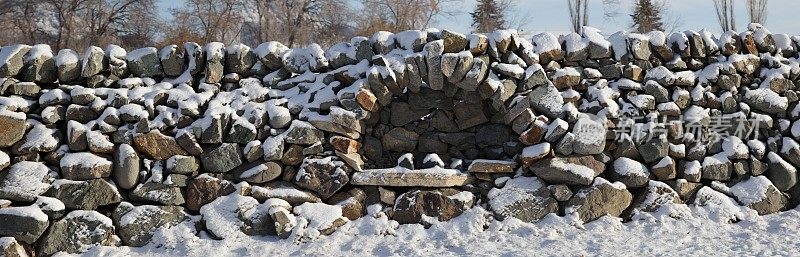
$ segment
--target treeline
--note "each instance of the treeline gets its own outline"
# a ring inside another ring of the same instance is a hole
[[[161,46],[186,42],[204,42],[219,41],[227,44],[237,42],[253,45],[268,41],[278,41],[290,47],[304,46],[312,42],[327,46],[361,35],[369,36],[378,31],[396,32],[413,29],[424,29],[433,26],[435,21],[450,18],[464,9],[464,0],[186,0],[182,6],[166,11],[160,9],[155,0],[0,0],[0,45],[16,43],[34,44],[43,43],[53,46],[54,50],[68,48],[80,50],[92,45],[99,46],[116,44],[128,49],[150,46]],[[566,18],[575,32],[589,24],[589,1],[602,1],[605,18],[630,17],[630,29],[635,32],[648,32],[654,30],[675,31],[680,24],[680,18],[668,15],[669,0],[565,0],[564,6],[568,11]],[[517,0],[477,0],[477,4],[471,12],[473,33],[509,28],[522,28],[531,21],[531,11],[517,9]],[[736,29],[733,8],[734,0],[714,0],[715,11],[723,31]],[[766,20],[767,0],[746,0],[745,4],[750,21],[762,23]],[[628,13],[621,7],[625,1],[630,1],[631,8]]]

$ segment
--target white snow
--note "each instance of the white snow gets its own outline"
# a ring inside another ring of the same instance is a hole
[[[305,218],[309,222],[308,227],[319,230],[324,230],[332,227],[337,219],[342,218],[342,207],[337,205],[330,205],[322,203],[308,203],[308,202],[293,208],[293,212],[299,217]]]
[[[549,33],[545,32],[532,36],[532,42],[534,46],[534,52],[538,54],[544,53],[555,50],[561,50],[561,46],[557,37]]]

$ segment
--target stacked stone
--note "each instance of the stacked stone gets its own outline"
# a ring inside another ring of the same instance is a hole
[[[429,224],[431,216],[443,222],[478,204],[493,212],[497,219],[516,218],[531,223],[551,213],[576,216],[586,222],[608,215],[630,218],[668,204],[714,204],[707,199],[729,199],[765,215],[798,205],[797,168],[800,163],[797,81],[800,38],[771,33],[756,23],[743,33],[727,32],[717,37],[705,31],[666,34],[658,31],[645,34],[618,32],[605,39],[594,27],[558,37],[544,32],[527,41],[513,30],[465,35],[445,30],[378,32],[370,38],[358,37],[323,50],[318,44],[292,49],[273,41],[251,48],[243,44],[193,43],[127,51],[118,46],[90,47],[79,53],[68,48],[54,53],[48,45],[13,45],[0,47],[0,239],[6,251],[49,255],[61,251],[77,253],[92,245],[145,245],[158,227],[201,220],[202,228],[219,239],[231,236],[231,225],[246,234],[290,237],[297,226],[313,226],[322,234],[331,234],[337,227],[366,215],[369,207],[399,222]],[[706,143],[688,130],[694,124],[708,125],[719,118],[744,122],[746,128],[758,127],[758,137],[741,138],[715,130],[720,136]],[[643,136],[615,137],[625,126],[644,131]],[[220,212],[238,213],[236,220],[219,220]],[[334,217],[316,217],[313,210],[324,210]]]

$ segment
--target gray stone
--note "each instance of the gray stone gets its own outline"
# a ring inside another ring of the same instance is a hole
[[[200,157],[204,171],[214,173],[224,173],[232,170],[243,163],[241,149],[237,144],[224,143],[216,147],[204,152]]]
[[[784,160],[774,152],[770,152],[767,156],[769,160],[769,168],[765,174],[778,190],[782,191],[786,191],[796,185],[798,180],[796,167]]]
[[[578,154],[591,155],[602,153],[605,148],[606,131],[607,131],[605,124],[598,121],[595,121],[589,118],[579,118],[573,126],[572,132],[576,138],[573,142],[573,151]]]
[[[186,61],[184,57],[184,51],[176,45],[168,45],[161,49],[159,53],[161,65],[162,65],[165,75],[170,76],[180,76],[184,71],[186,65]]]
[[[311,145],[317,142],[324,140],[324,133],[315,127],[310,123],[298,120],[293,120],[289,128],[285,133],[285,141],[290,144]]]
[[[551,184],[582,185],[590,185],[596,176],[605,171],[605,165],[590,156],[582,156],[580,157],[554,157],[541,160],[533,164],[530,168],[538,177]]]
[[[37,196],[46,192],[50,187],[50,169],[40,162],[21,161],[13,164],[10,168],[0,173],[0,199],[5,199],[17,202],[32,202],[36,200]]]
[[[386,151],[411,152],[415,150],[419,136],[417,133],[413,132],[401,127],[399,127],[391,130],[383,136],[382,142],[383,148]]]
[[[58,80],[62,82],[67,82],[74,81],[80,78],[82,72],[80,58],[79,54],[75,51],[71,49],[61,49],[58,53],[56,61]]]
[[[211,84],[220,82],[224,74],[224,63],[225,53],[224,44],[217,42],[212,42],[205,45],[204,49],[205,57],[206,57],[205,64],[205,82]]]
[[[140,158],[133,148],[127,144],[122,144],[115,150],[114,161],[114,166],[113,175],[116,185],[124,189],[130,189],[134,188],[138,181],[140,169]]]
[[[558,213],[558,204],[556,200],[550,196],[550,192],[543,181],[535,177],[519,177],[508,180],[502,188],[494,188],[489,191],[488,196],[489,205],[496,216],[501,219],[512,217],[519,219],[524,222],[533,222],[538,220],[550,213]]]
[[[666,139],[662,138],[654,138],[642,144],[638,147],[639,153],[645,163],[652,163],[660,160],[669,155],[669,144]]]
[[[22,70],[23,66],[24,56],[30,51],[31,47],[27,45],[17,44],[15,45],[8,45],[0,48],[0,55],[5,57],[0,64],[0,78],[9,78],[17,76]]]
[[[281,165],[276,162],[268,162],[261,160],[263,161],[258,161],[247,163],[241,166],[234,170],[234,174],[238,174],[238,178],[245,181],[252,183],[263,183],[271,181],[277,178],[281,175],[282,171]]]
[[[443,45],[444,53],[457,53],[463,51],[467,48],[469,42],[468,41],[465,35],[455,32],[448,30],[442,30],[441,34],[441,38],[443,41]]]
[[[717,180],[722,181],[726,181],[730,180],[732,172],[732,162],[728,158],[721,154],[717,154],[717,155],[705,157],[702,162],[702,178],[705,179]]]
[[[650,175],[648,168],[643,164],[631,159],[624,157],[622,157],[615,160],[613,164],[613,171],[610,175],[614,180],[622,182],[626,187],[633,188],[638,188],[647,185]]]
[[[152,182],[148,182],[138,185],[130,194],[130,200],[137,202],[153,202],[165,205],[181,205],[185,203],[185,199],[180,187]]]
[[[536,87],[528,96],[530,100],[530,104],[536,111],[545,115],[551,118],[556,118],[560,116],[563,111],[562,107],[564,103],[563,97],[556,87],[551,82],[546,85]]]
[[[0,227],[0,236],[8,236],[13,237],[17,240],[30,244],[35,243],[42,235],[49,226],[48,218],[37,206],[26,206],[24,207],[16,207],[0,208],[0,221],[4,225]]]
[[[52,187],[44,195],[55,198],[63,202],[66,207],[72,209],[93,210],[100,206],[110,205],[121,201],[121,195],[114,186],[103,179],[92,179],[94,180],[82,181],[58,180],[54,182],[57,186]]]
[[[468,166],[467,171],[471,173],[513,173],[518,165],[517,162],[513,161],[489,160],[475,160]]]
[[[114,246],[119,244],[119,239],[115,234],[115,229],[112,223],[111,219],[95,211],[89,211],[75,210],[66,215],[64,219],[54,222],[48,231],[37,244],[37,254],[44,256],[49,256],[58,252],[64,252],[73,254],[80,253],[87,250],[87,247],[96,246]]]
[[[128,202],[124,202],[117,206],[112,215],[113,224],[118,228],[117,233],[124,245],[136,247],[141,247],[148,243],[158,229],[165,226],[174,226],[187,219],[187,215],[184,211],[184,208],[179,206],[162,206],[148,205],[134,206]]]
[[[23,73],[23,79],[26,81],[30,81],[40,83],[54,83],[58,78],[57,69],[52,51],[49,45],[43,44],[39,44],[33,46],[29,52],[24,56],[24,66],[26,67]]]
[[[294,184],[282,181],[271,181],[262,186],[252,186],[252,197],[260,201],[265,201],[272,198],[277,198],[285,201],[294,206],[307,202],[321,202],[321,199],[313,193],[302,189],[295,185]]]
[[[591,222],[605,215],[609,215],[618,217],[632,203],[632,195],[620,184],[613,184],[601,178],[597,178],[592,186],[580,189],[576,192],[575,196],[566,203],[565,210],[569,210],[568,215],[576,212],[583,222]]]
[[[107,69],[104,62],[105,55],[103,49],[95,46],[89,46],[84,52],[84,56],[82,60],[82,66],[81,77],[88,78],[94,76]]]
[[[167,171],[174,173],[188,175],[192,174],[196,172],[200,169],[200,164],[196,157],[191,156],[175,155],[166,160],[166,165]]]
[[[441,71],[442,71],[441,60],[442,62],[442,55],[444,52],[444,40],[436,40],[429,43],[425,45],[424,50],[429,54],[426,56],[426,60],[428,71],[427,82],[430,88],[434,90],[442,90],[444,87],[444,76]]]
[[[419,121],[425,116],[429,114],[429,111],[424,109],[412,108],[410,104],[403,102],[393,102],[391,105],[391,124],[396,127],[400,127],[412,122]]]
[[[657,163],[653,165],[652,170],[653,176],[654,174],[657,180],[664,181],[675,179],[677,174],[676,169],[676,163],[671,157],[667,156]]]
[[[757,211],[759,215],[764,215],[779,212],[786,206],[789,201],[787,197],[776,188],[770,180],[763,176],[759,176],[755,177],[751,177],[738,183],[730,188],[734,197],[739,203]],[[758,198],[754,198],[753,196],[758,196]]]
[[[226,53],[225,62],[225,73],[235,73],[240,74],[245,76],[249,74],[250,69],[255,65],[258,60],[258,56],[251,50],[249,46],[242,44],[237,44],[228,46]]]
[[[395,187],[446,187],[461,186],[469,184],[473,182],[474,178],[468,174],[454,169],[448,169],[436,168],[411,170],[404,167],[394,167],[396,168],[378,169],[368,169],[358,172],[354,172],[350,181],[351,184],[356,185],[390,186]]]
[[[659,211],[660,208],[665,205],[676,204],[681,204],[682,201],[678,193],[665,183],[657,181],[650,181],[642,194],[639,194],[633,201],[632,207],[637,211],[650,212],[654,212]],[[672,211],[667,214],[674,218],[683,218],[682,214]]]
[[[61,158],[60,163],[61,172],[63,177],[70,180],[89,180],[99,178],[105,178],[111,176],[112,166],[112,162],[107,159],[88,152],[81,152],[79,153],[67,153]]]

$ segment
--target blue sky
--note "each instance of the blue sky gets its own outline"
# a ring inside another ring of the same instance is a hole
[[[570,27],[565,0],[517,0],[516,15],[528,17],[529,22],[520,28],[524,31],[531,32],[548,31],[557,33],[568,31]],[[670,18],[680,21],[680,26],[675,29],[679,31],[691,29],[696,30],[707,28],[718,34],[720,30],[714,12],[713,0],[669,0]],[[784,33],[792,35],[800,35],[800,25],[797,21],[797,13],[800,8],[800,0],[769,0],[766,27],[774,33]],[[601,0],[590,0],[590,25],[598,28],[605,32],[609,32],[627,29],[631,19],[623,14],[615,20],[605,20],[603,16],[604,8]],[[436,21],[435,27],[465,32],[470,32],[471,18],[469,14],[474,8],[476,4],[476,0],[464,0],[463,4],[458,5],[456,17],[441,18]],[[744,0],[736,0],[737,31],[743,31],[747,25],[747,16],[744,7]],[[176,7],[183,4],[183,0],[158,0],[164,16],[169,17],[168,8]],[[620,8],[622,12],[629,12],[632,0],[620,0],[624,3]]]

